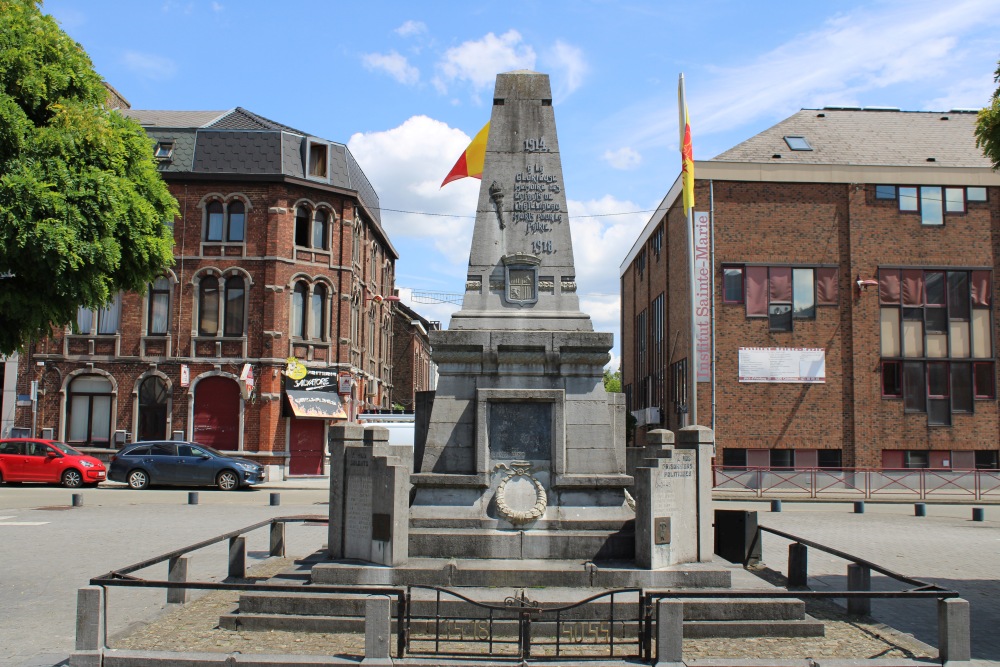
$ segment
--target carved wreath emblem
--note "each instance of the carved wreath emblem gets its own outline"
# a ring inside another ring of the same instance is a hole
[[[500,482],[495,495],[497,510],[499,514],[513,524],[521,524],[538,519],[543,515],[547,507],[547,495],[541,483],[529,472],[531,465],[528,461],[513,461],[508,465],[502,462],[496,466],[505,468],[509,471]],[[525,478],[533,484],[537,500],[531,509],[524,511],[514,510],[505,501],[506,485],[513,479],[520,476]]]

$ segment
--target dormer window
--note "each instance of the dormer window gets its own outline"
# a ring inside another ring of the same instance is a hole
[[[166,161],[171,160],[174,143],[171,141],[165,141],[163,142],[158,142],[154,149],[154,156],[157,160]]]
[[[327,179],[328,175],[328,159],[327,144],[309,142],[308,159],[308,174],[310,177]]]

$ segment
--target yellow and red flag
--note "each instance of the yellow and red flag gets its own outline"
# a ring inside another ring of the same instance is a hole
[[[681,73],[679,80],[678,94],[679,102],[680,145],[682,161],[682,197],[684,210],[686,217],[695,205],[694,190],[694,166],[690,122],[685,98],[684,77]]]
[[[482,174],[485,157],[490,122],[488,122],[475,136],[443,181],[441,187],[455,180],[467,177],[482,178]]]

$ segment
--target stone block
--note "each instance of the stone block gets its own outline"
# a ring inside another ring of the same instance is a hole
[[[99,651],[103,648],[104,636],[104,609],[103,588],[96,586],[88,586],[78,589],[75,647],[76,651]]]
[[[372,595],[367,598],[365,610],[365,657],[360,664],[367,665],[392,665],[390,658],[391,622],[390,614],[391,602],[389,596],[381,595]]]
[[[970,606],[968,601],[960,598],[950,598],[938,600],[938,610],[939,658],[944,665],[971,660]]]

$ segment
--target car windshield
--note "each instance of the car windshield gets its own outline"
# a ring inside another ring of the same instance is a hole
[[[50,444],[57,449],[62,452],[69,455],[77,456],[81,456],[84,454],[65,443],[52,441],[48,444]]]

